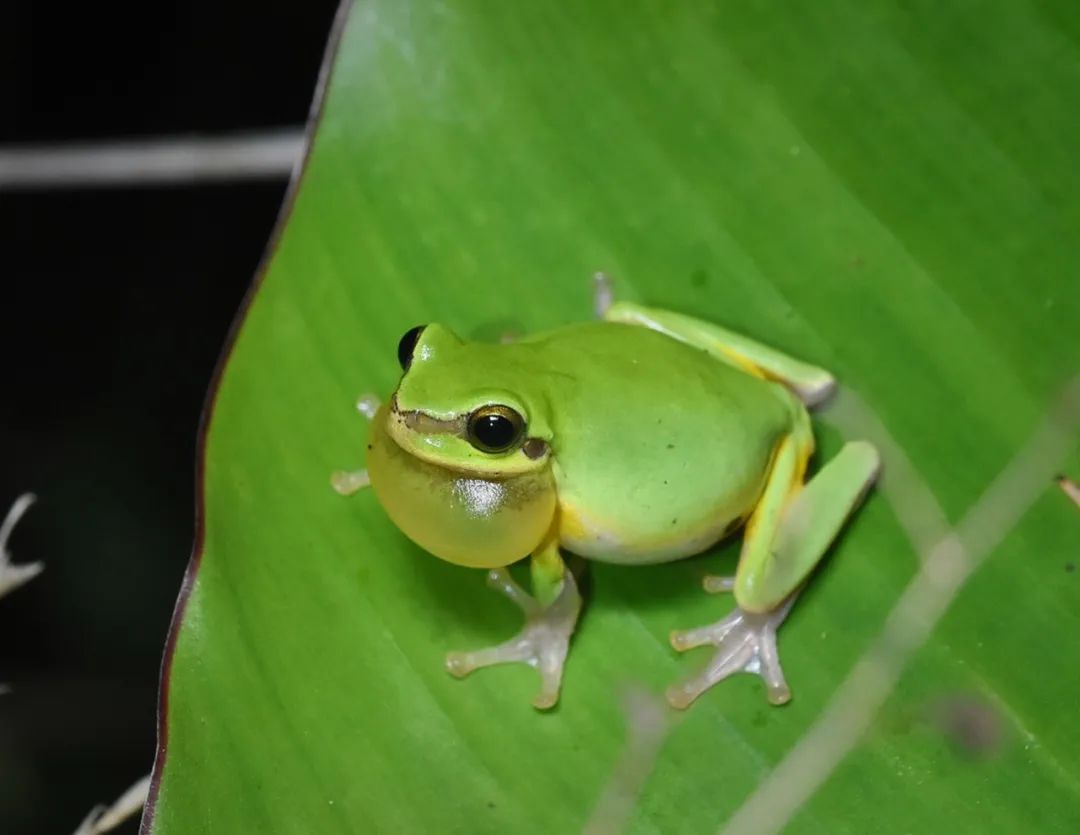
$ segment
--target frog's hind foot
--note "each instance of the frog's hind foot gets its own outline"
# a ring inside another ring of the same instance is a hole
[[[712,594],[733,592],[735,585],[735,576],[708,575],[703,578],[702,585],[706,592]]]
[[[608,310],[614,302],[614,289],[613,282],[605,272],[596,272],[593,276],[593,291],[594,313],[597,319],[604,319]]]
[[[768,701],[779,706],[791,700],[791,693],[783,674],[776,646],[776,631],[787,615],[797,595],[793,593],[779,608],[767,613],[750,613],[738,607],[725,618],[713,624],[693,629],[673,631],[670,636],[671,645],[679,652],[709,644],[717,649],[706,667],[697,675],[679,684],[671,686],[666,693],[667,700],[675,708],[684,709],[709,688],[731,675],[741,672],[757,674],[765,681]]]
[[[496,646],[468,652],[450,652],[446,658],[446,669],[454,676],[460,678],[479,668],[505,663],[519,662],[537,669],[541,678],[541,688],[533,701],[534,708],[545,709],[553,707],[558,700],[564,663],[568,652],[569,641],[581,609],[581,598],[571,571],[565,571],[562,589],[549,606],[544,607],[516,583],[506,569],[495,569],[488,573],[488,584],[509,598],[523,610],[526,619],[523,629],[513,638]]]

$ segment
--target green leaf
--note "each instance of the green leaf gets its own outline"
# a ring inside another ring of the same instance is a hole
[[[356,2],[337,47],[313,146],[285,222],[222,370],[205,435],[203,527],[167,673],[162,747],[147,832],[360,832],[715,832],[808,729],[876,634],[918,566],[910,535],[930,535],[933,518],[907,518],[885,487],[872,495],[782,628],[780,646],[795,701],[780,710],[767,705],[758,679],[744,675],[717,686],[674,722],[656,694],[705,662],[704,649],[680,658],[665,641],[669,630],[717,620],[732,604],[700,592],[700,575],[733,565],[737,542],[677,564],[644,568],[592,565],[587,613],[572,647],[559,709],[544,715],[530,708],[536,673],[521,667],[493,668],[457,682],[442,670],[444,652],[502,641],[518,627],[518,613],[484,586],[482,573],[444,564],[408,543],[367,492],[345,500],[328,488],[331,470],[363,466],[365,427],[352,406],[359,392],[389,393],[397,379],[395,342],[408,327],[431,320],[484,339],[588,318],[591,272],[615,275],[618,295],[721,322],[828,368],[875,413],[954,523],[1023,445],[1080,362],[1080,235],[1080,13],[1072,2],[701,2]],[[866,737],[792,820],[789,832],[1030,831],[1075,832],[1080,825],[1080,716],[1075,709],[1080,635],[1080,514],[1049,480],[1055,466],[1080,474],[1076,452],[1050,462],[1036,501],[965,587],[911,664]],[[818,424],[822,459],[837,452],[849,424]],[[901,462],[887,451],[886,473],[902,472]]]

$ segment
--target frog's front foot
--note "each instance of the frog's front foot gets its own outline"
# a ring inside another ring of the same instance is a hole
[[[497,664],[515,662],[524,663],[538,670],[541,677],[541,689],[532,702],[537,709],[553,708],[558,699],[564,663],[568,652],[569,641],[581,609],[581,598],[571,571],[566,569],[561,590],[549,606],[544,607],[513,580],[506,568],[489,571],[488,584],[509,598],[525,612],[525,624],[520,633],[508,641],[493,647],[467,652],[450,652],[446,658],[446,669],[456,677],[462,677],[479,668]]]
[[[713,624],[693,629],[673,631],[670,636],[671,645],[679,652],[707,644],[716,647],[714,655],[702,672],[686,681],[668,688],[666,695],[669,702],[675,708],[684,709],[705,691],[717,683],[735,673],[744,672],[757,674],[765,681],[768,699],[772,704],[781,705],[790,700],[791,694],[782,671],[776,645],[776,631],[787,615],[798,593],[790,595],[775,611],[764,613],[750,613],[738,607],[725,618]]]
[[[331,473],[330,483],[333,489],[342,496],[350,496],[371,485],[367,469],[361,469],[352,471],[341,470]],[[357,411],[369,420],[373,420],[382,403],[376,395],[367,393],[359,396],[355,405]]]

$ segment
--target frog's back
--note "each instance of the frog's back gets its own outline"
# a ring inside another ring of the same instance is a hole
[[[571,326],[523,340],[520,350],[544,354],[537,374],[554,409],[552,447],[560,510],[560,536],[563,546],[585,556],[612,562],[653,562],[682,557],[703,550],[746,517],[757,502],[777,443],[789,430],[801,405],[783,386],[750,375],[715,358],[704,351],[647,328],[607,322],[593,322]]]

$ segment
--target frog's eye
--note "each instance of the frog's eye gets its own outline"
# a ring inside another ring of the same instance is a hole
[[[408,370],[412,360],[413,352],[421,334],[426,326],[421,325],[412,328],[405,333],[400,339],[397,350],[399,362],[403,371]]]
[[[470,443],[480,451],[491,453],[503,452],[515,446],[524,434],[524,419],[515,410],[503,405],[486,405],[475,410],[470,417],[467,426],[467,436]]]

